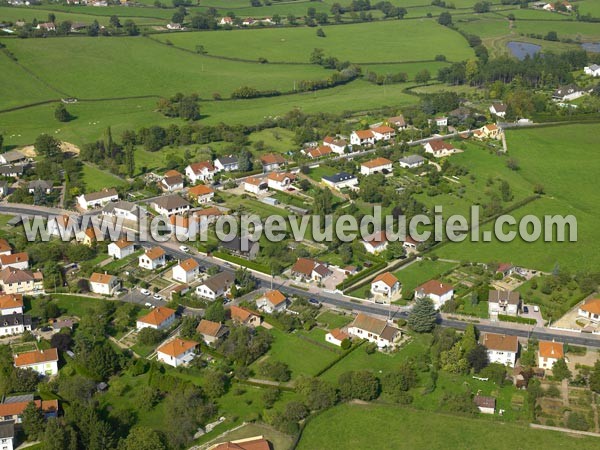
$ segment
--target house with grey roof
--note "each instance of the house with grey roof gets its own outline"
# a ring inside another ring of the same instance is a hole
[[[404,157],[399,160],[399,163],[402,168],[410,168],[408,169],[416,168],[422,166],[426,162],[425,158],[419,155],[409,155],[405,157]]]

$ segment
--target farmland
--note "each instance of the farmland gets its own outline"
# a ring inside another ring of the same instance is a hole
[[[252,30],[222,31],[211,33],[185,33],[177,35],[161,35],[159,39],[171,41],[174,45],[194,50],[200,43],[210,55],[257,61],[260,57],[265,58],[270,62],[285,62],[308,63],[313,48],[321,48],[327,56],[334,56],[342,61],[347,60],[354,63],[361,64],[372,62],[403,62],[433,60],[437,54],[444,54],[448,60],[455,61],[470,57],[472,53],[466,42],[461,36],[429,19],[409,21],[373,23],[323,27],[326,37],[318,37],[312,28],[292,28]],[[410,40],[402,37],[420,35],[419,40]],[[368,34],[370,38],[365,42],[364,36]]]

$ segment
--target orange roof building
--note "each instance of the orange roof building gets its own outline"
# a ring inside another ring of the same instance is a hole
[[[244,325],[251,326],[256,326],[260,325],[262,321],[261,316],[257,313],[246,308],[233,305],[230,308],[230,316],[233,321]]]
[[[587,318],[594,322],[600,322],[600,298],[593,298],[595,299],[590,299],[584,302],[580,307],[578,313],[579,316]]]
[[[287,305],[287,300],[286,296],[282,294],[279,290],[270,290],[257,300],[257,307],[269,313],[277,311],[281,311],[285,309]]]
[[[391,273],[389,272],[384,272],[373,279],[372,284],[374,284],[378,282],[381,282],[386,285],[390,288],[393,288],[399,281],[397,277]]]
[[[195,356],[194,351],[199,343],[189,340],[185,340],[180,338],[176,338],[159,347],[157,350],[157,359],[174,367],[177,367],[189,363]]]
[[[21,353],[14,356],[14,366],[21,369],[31,369],[42,375],[52,376],[58,373],[58,352],[56,348],[50,348],[52,349],[41,350],[37,350]]]
[[[16,310],[21,310],[15,312],[22,312],[23,305],[23,298],[22,294],[9,294],[5,295],[0,295],[0,311],[2,315],[6,314],[10,314],[12,312]]]
[[[205,185],[199,184],[188,189],[188,196],[192,198],[197,198],[210,195],[210,194],[214,194],[214,190],[210,187]]]
[[[164,307],[155,307],[151,312],[137,320],[136,326],[138,330],[145,328],[161,329],[165,329],[169,327],[174,323],[176,316],[176,311],[172,309]]]
[[[539,341],[539,356],[545,358],[560,359],[564,357],[563,342],[545,341]]]

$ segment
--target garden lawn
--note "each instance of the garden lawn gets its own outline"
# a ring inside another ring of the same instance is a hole
[[[409,265],[395,272],[394,275],[398,278],[402,285],[402,291],[405,296],[411,294],[415,288],[429,280],[440,277],[444,273],[456,267],[456,263],[441,261],[422,260]]]
[[[267,359],[273,359],[287,364],[292,372],[292,378],[302,375],[307,375],[311,376],[316,374],[331,362],[339,355],[335,352],[311,343],[293,334],[285,333],[275,328],[270,331],[274,338],[271,348],[267,354]],[[256,369],[257,362],[252,367]]]
[[[126,184],[124,180],[108,172],[88,164],[84,164],[83,169],[83,179],[85,183],[87,192],[95,192],[107,188],[122,186]]]
[[[89,9],[79,6],[61,10],[40,9],[32,7],[0,7],[0,20],[14,22],[21,20],[32,22],[34,18],[39,22],[46,22],[50,12],[54,14],[56,23],[67,21],[91,24],[94,20],[98,21],[100,25],[109,25],[110,15],[103,14],[98,10],[105,9],[111,9],[112,13],[120,17],[122,25],[126,19],[122,17],[125,11],[131,9],[138,11],[139,15],[130,17],[137,25],[160,24],[166,24],[171,16],[161,18],[155,17],[146,17],[139,8],[125,8],[121,7],[119,12],[113,8],[95,8]],[[82,34],[85,36],[85,30]],[[85,12],[86,10],[91,12]]]
[[[525,426],[506,423],[494,423],[483,418],[468,418],[455,415],[439,414],[395,406],[374,404],[368,405],[344,404],[328,410],[311,420],[304,430],[298,448],[299,450],[335,448],[376,448],[413,449],[419,448],[436,449],[461,448],[467,449],[484,447],[489,450],[502,450],[518,448],[543,448],[547,450],[561,450],[571,448],[582,450],[591,450],[597,448],[597,439],[592,437],[575,437],[563,433],[532,429]]]
[[[318,322],[323,324],[327,329],[340,328],[350,323],[353,319],[351,316],[338,314],[332,311],[323,311],[317,318]]]
[[[315,28],[307,27],[223,31],[207,33],[185,33],[174,35],[160,35],[159,39],[168,40],[174,44],[194,51],[197,45],[203,45],[207,54],[256,61],[260,58],[265,58],[270,62],[286,62],[309,63],[311,54],[314,48],[322,48],[326,56],[333,56],[342,61],[348,60],[354,63],[407,62],[433,60],[436,55],[443,54],[450,61],[459,61],[471,57],[473,53],[464,39],[457,33],[436,23],[435,19],[423,19],[411,21],[390,21],[354,24],[342,26],[323,26],[326,38],[317,37]]]
[[[397,353],[387,354],[377,351],[372,354],[367,354],[363,345],[355,349],[349,354],[321,375],[321,378],[336,384],[340,375],[348,371],[369,370],[379,374],[392,371],[402,362],[428,352],[432,335],[414,335],[409,342],[402,347]]]

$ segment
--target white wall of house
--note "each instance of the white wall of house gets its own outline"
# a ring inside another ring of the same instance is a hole
[[[487,349],[488,358],[490,363],[497,363],[513,367],[515,366],[517,354],[515,352],[495,350]]]
[[[134,253],[135,250],[133,245],[128,246],[121,249],[117,244],[113,242],[108,245],[108,255],[113,257],[117,259],[122,259]]]
[[[153,270],[157,268],[165,265],[165,254],[159,257],[154,259],[150,258],[145,254],[139,256],[138,263],[139,267],[149,270]]]
[[[90,282],[90,290],[94,293],[104,295],[112,295],[119,285],[118,281],[111,283],[104,283]]]
[[[196,268],[186,272],[179,264],[173,268],[172,278],[176,281],[179,281],[183,283],[188,283],[194,280],[198,275],[198,268]]]
[[[185,364],[185,358],[189,355],[194,353],[194,349],[191,349],[176,357],[173,357],[167,354],[161,352],[157,352],[157,357],[158,361],[162,362],[169,365],[173,367],[178,367]]]
[[[41,375],[50,376],[58,374],[58,361],[50,361],[46,362],[35,364],[25,366],[21,366],[18,368],[25,369],[31,369],[40,374]]]
[[[378,335],[356,327],[348,327],[348,333],[361,339],[366,339],[371,342],[376,343],[379,348],[384,348],[390,346],[392,343],[386,339],[382,338]]]

